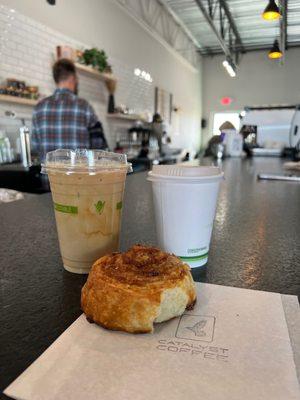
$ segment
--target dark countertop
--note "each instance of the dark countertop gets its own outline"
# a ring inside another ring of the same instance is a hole
[[[27,172],[31,169],[28,167],[24,167],[21,163],[17,162],[13,162],[13,163],[0,164],[0,171],[16,171]]]
[[[25,167],[20,163],[13,163],[7,164],[0,165],[0,187],[12,189],[20,191],[39,194],[47,192],[43,186],[40,174],[40,165],[33,165],[30,167]]]
[[[0,375],[0,387],[1,391],[25,369],[80,315],[80,290],[87,276],[72,274],[64,271],[60,257],[50,194],[25,196],[23,201],[0,205],[1,297],[0,328],[0,357],[3,371]],[[282,172],[282,159],[257,158],[248,160],[230,159],[223,162],[226,179],[222,182],[208,263],[205,269],[193,271],[194,279],[217,284],[300,295],[300,184],[295,182],[267,181],[256,181],[257,172]],[[156,244],[155,236],[150,183],[146,182],[146,173],[138,173],[127,177],[122,227],[121,244],[122,251],[137,242]],[[211,159],[204,159],[205,164],[211,164]]]

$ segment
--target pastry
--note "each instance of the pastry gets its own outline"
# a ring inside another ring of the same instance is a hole
[[[82,309],[90,322],[94,322],[108,329],[124,331],[134,333],[143,333],[152,332],[154,323],[162,322],[181,315],[187,308],[192,308],[196,300],[195,286],[191,275],[189,266],[185,264],[176,256],[163,252],[156,248],[140,245],[136,245],[124,253],[114,253],[103,257],[96,261],[91,270],[87,281],[82,289],[81,300]]]

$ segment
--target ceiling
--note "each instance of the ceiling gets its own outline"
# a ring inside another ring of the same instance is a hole
[[[261,15],[269,0],[225,0],[227,6],[235,24],[243,45],[243,49],[247,51],[270,48],[275,38],[280,39],[280,25],[279,20],[275,21],[265,21]],[[169,9],[178,19],[195,40],[202,54],[217,54],[223,52],[219,42],[215,34],[204,17],[196,0],[162,0]],[[300,0],[288,0],[287,13],[287,47],[300,46]],[[219,30],[220,23],[219,4],[219,0],[210,0],[213,5],[215,11],[213,21]],[[198,0],[208,11],[208,6],[209,0]]]

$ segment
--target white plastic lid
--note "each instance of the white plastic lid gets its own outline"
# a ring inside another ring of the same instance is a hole
[[[180,182],[197,183],[211,181],[216,181],[222,179],[224,174],[219,167],[211,166],[206,166],[172,165],[154,165],[152,171],[148,173],[148,180],[153,181],[165,181]]]
[[[42,166],[41,172],[45,174],[52,171],[69,172],[76,172],[87,173],[105,170],[125,169],[129,172],[132,172],[132,164],[127,162],[127,155],[99,150],[78,149],[74,150],[66,149],[59,149],[47,153],[45,162]]]

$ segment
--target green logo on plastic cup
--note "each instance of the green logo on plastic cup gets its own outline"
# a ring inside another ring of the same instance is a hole
[[[122,209],[122,205],[123,205],[122,201],[121,201],[117,203],[116,208],[117,210],[121,210]]]
[[[96,210],[99,214],[103,214],[102,213],[104,209],[105,203],[105,201],[102,201],[100,200],[94,205],[96,209]]]
[[[59,203],[54,203],[54,207],[56,211],[72,214],[78,214],[78,207],[74,206],[58,204]]]

